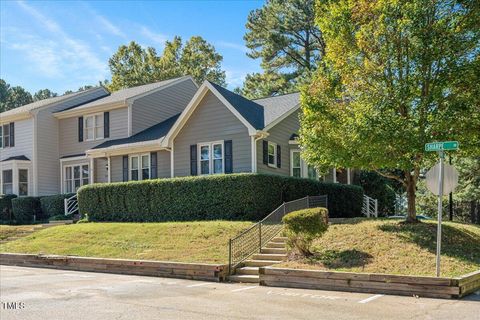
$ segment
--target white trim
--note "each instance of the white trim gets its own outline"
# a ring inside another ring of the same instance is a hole
[[[32,117],[33,115],[33,134],[32,141],[33,139],[32,161],[32,173],[33,193],[34,197],[39,195],[38,188],[39,190],[38,181],[38,127],[38,114],[39,110],[33,112]]]
[[[337,183],[337,179],[336,168],[333,168],[333,183]]]
[[[99,149],[91,149],[86,151],[89,158],[90,157],[95,158],[111,156],[116,156],[134,153],[141,153],[155,151],[165,151],[163,150],[169,151],[169,148],[161,147],[156,139],[155,142],[151,143],[153,141],[135,143],[131,144],[125,144]]]
[[[74,156],[76,157],[61,158],[59,159],[61,163],[70,161],[74,161],[87,159],[87,156]]]
[[[90,158],[90,169],[89,167],[90,171],[90,184],[93,184],[95,182],[94,175],[95,170],[94,163],[94,159],[92,158]]]
[[[30,169],[26,167],[24,168],[20,167],[20,169],[17,165],[17,184],[18,196],[29,196],[31,195],[30,184],[31,177],[30,179]],[[27,194],[25,195],[20,195],[20,180],[19,171],[22,170],[27,170]]]
[[[172,179],[174,176],[174,144],[172,144],[172,146],[170,150],[170,172],[171,170],[170,175]]]
[[[270,167],[274,168],[278,168],[277,157],[277,143],[270,141],[266,141],[268,142],[267,149],[267,165]],[[270,154],[269,151],[269,146],[272,145],[274,146],[274,164],[271,164],[269,161]]]
[[[293,168],[294,170],[293,163],[293,153],[296,152],[300,153],[300,149],[291,149],[290,152],[290,176],[294,177],[293,172]],[[300,177],[303,177],[303,172],[301,156],[300,158]]]
[[[63,119],[81,116],[85,114],[104,112],[111,111],[117,109],[125,108],[128,106],[123,102],[117,102],[107,103],[100,105],[88,108],[84,108],[80,107],[75,108],[61,112],[51,114],[58,119]],[[104,96],[104,97],[98,99],[102,99],[108,96]],[[88,104],[87,102],[83,104]]]
[[[104,112],[100,112],[96,113],[93,113],[84,115],[83,118],[83,131],[84,141],[88,142],[93,141],[103,140],[105,139],[104,134]],[[97,137],[97,127],[96,123],[97,117],[100,117],[101,115],[102,122],[101,120],[102,135],[101,137]],[[87,118],[92,118],[93,116],[93,127],[91,128],[87,128],[86,124],[87,122]],[[86,133],[88,129],[93,129],[93,137],[92,139],[88,139],[88,135]]]
[[[289,144],[292,145],[299,145],[299,142],[296,140],[289,140]]]
[[[133,130],[132,128],[133,124],[132,109],[132,102],[130,102],[128,103],[127,112],[127,133],[128,137],[131,137],[132,135]]]
[[[351,172],[350,168],[347,168],[347,184],[350,185],[351,183]]]
[[[112,173],[111,166],[111,157],[109,156],[107,157],[108,173],[107,171],[108,177],[108,183],[111,183],[111,178],[112,176],[111,171]]]
[[[255,135],[258,131],[241,115],[208,81],[205,81],[200,87],[197,91],[194,96],[174,124],[162,142],[162,146],[166,147],[171,146],[172,142],[186,123],[195,110],[202,100],[208,91],[212,92],[248,129],[249,135]]]
[[[251,136],[251,167],[252,173],[256,173],[257,172],[256,167],[256,140],[255,136]]]
[[[66,168],[71,167],[71,180],[73,185],[72,186],[72,192],[77,192],[73,189],[75,188],[73,183],[74,179],[74,167],[80,167],[80,186],[83,186],[83,179],[84,179],[82,175],[82,166],[88,166],[89,179],[89,183],[87,184],[92,184],[93,182],[91,173],[92,173],[91,169],[92,167],[91,162],[80,162],[82,163],[65,164],[61,163],[60,168],[61,166],[61,171],[63,171],[61,175],[62,176],[61,187],[61,193],[67,193],[65,182],[66,176],[64,173],[66,169]]]
[[[265,131],[268,131],[281,122],[296,111],[299,110],[300,104],[297,104],[296,106],[289,110],[273,121],[264,128]]]
[[[208,175],[221,174],[225,173],[225,151],[224,140],[220,140],[218,141],[217,141],[197,143],[197,169],[198,167],[197,173],[199,176],[202,175]],[[207,174],[202,174],[201,171],[201,147],[203,146],[208,146],[209,148],[209,173]],[[214,173],[214,146],[217,145],[221,145],[222,151],[222,171],[219,173]]]

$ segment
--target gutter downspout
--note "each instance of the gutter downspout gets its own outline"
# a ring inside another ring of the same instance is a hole
[[[257,131],[256,134],[251,136],[252,159],[252,173],[257,173],[257,142],[261,139],[266,138],[269,134],[268,132],[262,131]]]

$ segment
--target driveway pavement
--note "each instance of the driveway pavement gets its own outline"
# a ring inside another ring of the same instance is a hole
[[[1,320],[18,319],[26,320],[33,319],[100,319],[104,320],[117,319],[311,319],[332,319],[336,320],[351,319],[456,319],[480,320],[480,293],[471,295],[461,300],[447,300],[327,291],[262,287],[248,284],[220,283],[161,278],[81,272],[47,269],[0,266],[0,316]]]

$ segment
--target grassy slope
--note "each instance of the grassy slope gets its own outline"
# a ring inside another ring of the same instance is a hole
[[[220,263],[227,263],[228,255],[227,240],[249,226],[249,222],[210,221],[206,222],[152,223],[93,223],[59,226],[39,231],[21,239],[0,245],[0,252],[37,253],[113,258],[123,258],[189,262]]]
[[[4,225],[0,225],[0,240],[2,240],[15,236],[24,231],[29,231],[34,227],[27,225],[16,226]]]
[[[350,223],[330,226],[326,234],[314,242],[315,257],[311,259],[304,259],[285,262],[280,266],[309,269],[335,270],[361,272],[425,275],[435,276],[436,223],[430,222],[424,222],[412,225],[407,225],[398,221],[386,220],[366,220],[358,219]],[[480,269],[480,226],[446,222],[442,225],[443,229],[441,265],[442,276],[456,276]]]

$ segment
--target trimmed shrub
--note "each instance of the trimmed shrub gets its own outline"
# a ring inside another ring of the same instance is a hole
[[[0,220],[5,221],[9,221],[13,220],[12,199],[17,198],[17,196],[13,194],[9,194],[5,195],[0,195]]]
[[[333,184],[326,184],[316,181],[275,175],[257,174],[229,174],[210,176],[162,179],[133,182],[88,185],[81,188],[78,193],[79,209],[82,216],[88,214],[90,221],[109,221],[142,222],[175,221],[210,220],[218,219],[231,220],[260,220],[276,208],[284,201],[289,201],[309,195],[329,194],[328,202],[332,209],[332,216],[345,217],[361,216],[363,190],[357,186]]]
[[[313,255],[310,250],[313,239],[320,237],[328,228],[328,210],[325,208],[311,208],[309,209],[305,209],[292,212],[284,216],[282,220],[284,224],[284,231],[288,239],[289,246],[297,249],[302,255],[307,256]]]
[[[40,220],[43,218],[41,208],[40,201],[40,197],[20,197],[12,199],[12,203],[14,218],[15,216],[16,223],[20,224],[33,222],[35,214],[36,220]]]
[[[69,193],[67,194],[61,194],[49,196],[44,196],[40,198],[42,212],[43,216],[47,218],[52,217],[58,215],[63,215],[64,213],[64,199],[72,197],[75,193]]]

